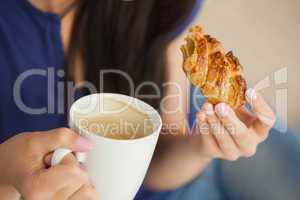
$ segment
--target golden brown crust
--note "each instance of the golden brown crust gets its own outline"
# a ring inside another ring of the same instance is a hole
[[[186,39],[186,44],[181,46],[181,50],[183,54],[184,61],[183,68],[187,76],[194,85],[199,88],[210,103],[215,104],[222,102],[229,104],[232,108],[237,108],[245,104],[245,93],[247,88],[247,84],[243,74],[243,69],[238,59],[234,56],[232,52],[225,53],[225,51],[220,42],[216,39],[208,35],[205,35],[201,27],[195,26],[190,29],[190,32]]]

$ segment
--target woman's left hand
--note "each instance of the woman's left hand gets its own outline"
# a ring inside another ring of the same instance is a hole
[[[234,110],[224,103],[219,104],[214,107],[211,103],[206,103],[202,106],[201,110],[197,115],[197,127],[194,131],[194,136],[192,136],[192,140],[198,144],[194,145],[201,154],[203,156],[210,159],[217,158],[234,161],[242,157],[250,157],[255,155],[258,145],[266,139],[270,130],[274,124],[276,118],[272,110],[260,95],[256,93],[254,89],[249,89],[246,93],[247,100],[252,108],[252,113],[244,107]]]

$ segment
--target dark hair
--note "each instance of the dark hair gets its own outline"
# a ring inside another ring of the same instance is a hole
[[[85,80],[91,82],[99,88],[99,71],[105,69],[113,69],[120,70],[129,74],[136,85],[144,81],[151,81],[156,83],[162,91],[162,84],[165,79],[165,65],[164,61],[166,48],[168,44],[173,38],[174,33],[179,25],[183,23],[191,13],[195,3],[195,0],[124,0],[80,0],[77,15],[74,23],[72,36],[68,53],[69,77],[72,78],[72,67],[76,56],[80,55],[83,61],[84,69],[84,76]],[[115,75],[107,75],[104,80],[104,92],[108,92],[121,93],[129,95],[128,87],[128,82],[119,76]],[[155,99],[151,100],[145,100],[157,109],[159,105],[160,99]],[[142,94],[153,94],[152,88],[148,87],[143,87]]]

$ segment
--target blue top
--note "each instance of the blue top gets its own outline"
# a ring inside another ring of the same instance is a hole
[[[57,86],[63,82],[64,52],[60,31],[61,24],[59,16],[55,14],[43,12],[35,7],[27,0],[0,0],[0,72],[1,76],[0,83],[0,93],[1,97],[0,108],[0,144],[4,141],[18,133],[26,131],[41,131],[66,126],[66,118],[62,104],[64,101],[63,91],[58,90]],[[197,0],[194,10],[188,20],[179,27],[176,34],[180,34],[193,19],[199,10],[202,0]]]
[[[63,110],[56,102],[63,102],[63,92],[56,89],[52,91],[47,89],[48,85],[58,86],[63,80],[64,52],[60,32],[60,20],[57,15],[41,12],[25,0],[0,0],[0,93],[1,97],[0,106],[0,143],[20,132],[46,130],[66,126],[66,117]],[[286,199],[299,199],[299,187],[300,173],[299,145],[300,139],[299,135],[273,133],[268,141],[260,147],[256,157],[249,160],[242,160],[235,164],[217,161],[212,163],[209,168],[192,182],[183,187],[173,191],[159,192],[152,192],[142,189],[137,198],[143,200],[196,200],[200,199],[211,200],[254,200],[273,199],[277,200]],[[195,16],[201,6],[201,0],[198,0],[194,10],[189,19],[179,27],[177,34],[181,33]],[[191,117],[196,112],[196,108],[192,108]],[[22,83],[21,89],[17,87]]]
[[[0,92],[1,96],[0,109],[0,143],[20,132],[29,131],[38,131],[47,130],[59,127],[66,126],[65,115],[59,113],[57,109],[57,105],[50,105],[58,98],[57,91],[47,91],[48,81],[47,75],[54,74],[52,84],[56,85],[64,79],[56,75],[57,70],[63,69],[64,63],[64,52],[60,32],[60,20],[57,15],[41,12],[25,0],[0,0],[0,72],[1,76],[0,83]],[[23,80],[20,75],[25,72]],[[19,84],[16,81],[19,76]],[[33,109],[35,110],[27,110],[29,108]],[[17,87],[21,84],[21,88]]]

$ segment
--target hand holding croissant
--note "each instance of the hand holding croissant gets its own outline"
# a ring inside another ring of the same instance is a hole
[[[181,47],[184,60],[183,69],[192,84],[201,90],[207,101],[202,107],[200,111],[197,113],[196,122],[191,139],[194,147],[204,158],[219,158],[229,160],[235,160],[241,157],[248,157],[253,156],[256,152],[257,146],[267,138],[269,131],[272,127],[275,121],[275,116],[272,110],[260,95],[251,88],[247,90],[247,86],[240,63],[232,52],[225,53],[221,43],[214,38],[204,34],[202,29],[198,26],[190,29],[189,34],[186,39],[186,44]],[[250,110],[243,106],[247,101],[253,108]]]

